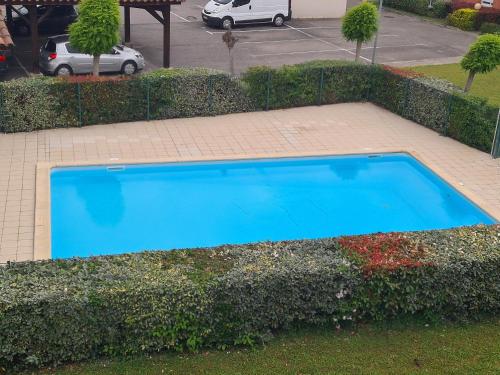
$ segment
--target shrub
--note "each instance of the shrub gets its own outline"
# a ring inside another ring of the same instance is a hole
[[[462,95],[463,91],[446,81],[428,78],[410,71],[382,66],[372,66],[342,61],[314,61],[280,68],[260,67],[250,68],[239,80],[224,73],[207,69],[164,69],[134,77],[109,78],[71,77],[66,79],[43,77],[16,80],[0,83],[0,130],[7,132],[14,132],[140,120],[215,115],[256,110],[286,108],[301,106],[350,102],[371,101],[391,111],[445,135],[450,135],[464,143],[489,153],[496,120],[489,115],[493,108],[476,98]],[[460,115],[464,109],[479,116],[466,121],[470,116]],[[461,102],[465,108],[458,107]],[[469,124],[475,124],[473,130]]]
[[[163,69],[131,78],[115,78],[95,79],[88,76],[63,78],[41,77],[34,79],[19,79],[1,83],[0,88],[7,114],[0,127],[3,132],[14,132],[119,122],[143,120],[148,118],[153,119],[214,115],[251,110],[253,106],[238,81],[231,78],[224,73],[208,69]]]
[[[419,15],[432,17],[439,18],[445,18],[447,15],[451,7],[449,1],[445,0],[441,0],[433,1],[433,7],[429,9],[429,0],[384,0],[384,5],[392,8],[414,13]],[[373,1],[377,3],[379,1]]]
[[[381,319],[406,315],[422,315],[434,318],[472,317],[484,313],[494,314],[500,311],[500,225],[493,225],[424,232],[383,234],[343,238],[266,243],[195,250],[159,252],[79,259],[18,263],[9,263],[0,270],[0,368],[38,367],[104,356],[156,352],[162,350],[196,350],[203,347],[224,348],[228,345],[248,345],[265,340],[277,330],[290,328],[299,324],[337,324],[352,320]]]
[[[472,9],[464,8],[466,9],[458,9],[448,16],[447,20],[449,25],[456,27],[462,30],[469,31],[475,30],[477,27],[477,20],[478,10]]]
[[[250,97],[259,109],[273,109],[322,104],[329,104],[345,102],[360,101],[365,100],[370,84],[366,78],[367,66],[358,64],[334,61],[315,61],[308,63],[282,67],[276,69],[264,66],[251,68],[242,76],[242,80]]]
[[[495,23],[485,22],[481,24],[480,29],[481,34],[500,34],[500,25]]]
[[[498,109],[487,104],[485,99],[457,94],[452,97],[450,107],[449,124],[447,135],[461,142],[478,149],[488,152],[491,150],[495,129],[496,117],[498,113]]]
[[[497,109],[487,104],[486,100],[463,94],[462,90],[446,81],[415,76],[405,71],[401,72],[392,68],[382,67],[374,67],[372,73],[372,86],[370,91],[369,100],[391,111],[440,133],[456,139],[465,144],[486,152],[490,152],[495,129]]]

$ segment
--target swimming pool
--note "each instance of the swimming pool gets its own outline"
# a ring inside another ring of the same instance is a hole
[[[51,228],[52,258],[113,254],[145,250],[204,247],[230,243],[235,244],[271,240],[305,239],[377,232],[441,229],[481,223],[495,223],[493,219],[413,157],[404,153],[389,154],[246,160],[114,166],[70,167],[52,169],[50,177],[51,191]]]

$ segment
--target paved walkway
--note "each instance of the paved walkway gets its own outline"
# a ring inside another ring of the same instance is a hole
[[[187,160],[199,158],[213,158],[233,156],[285,155],[361,153],[383,151],[411,151],[463,192],[467,194],[500,219],[500,159],[492,160],[488,154],[473,149],[368,103],[357,103],[230,115],[218,117],[169,120],[93,126],[82,128],[60,129],[28,133],[0,134],[0,262],[11,260],[23,261],[33,259],[36,166],[38,162],[108,162],[112,159],[143,160]]]

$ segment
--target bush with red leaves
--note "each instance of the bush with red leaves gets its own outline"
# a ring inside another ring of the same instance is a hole
[[[396,233],[388,233],[386,234],[378,234],[362,236],[355,236],[343,237],[339,239],[339,244],[346,250],[349,255],[361,258],[365,272],[370,273],[378,269],[393,270],[403,267],[410,268],[414,268],[429,264],[421,262],[421,260],[426,250],[421,245],[414,243],[400,234]]]

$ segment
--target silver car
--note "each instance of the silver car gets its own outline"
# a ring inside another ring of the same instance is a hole
[[[40,50],[40,56],[39,65],[42,73],[49,75],[64,76],[75,74],[85,74],[92,73],[93,63],[93,56],[82,53],[70,45],[68,35],[60,35],[49,38]],[[141,53],[133,49],[120,45],[113,47],[109,53],[100,55],[100,72],[110,72],[131,75],[144,68],[145,64],[144,59]]]

